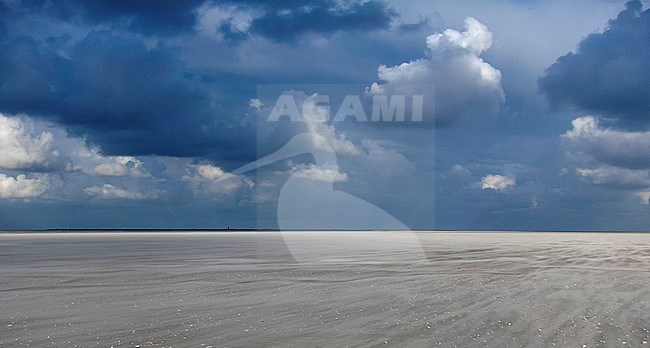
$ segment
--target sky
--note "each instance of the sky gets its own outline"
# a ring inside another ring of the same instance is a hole
[[[363,229],[380,228],[478,230],[647,230],[650,225],[650,12],[641,1],[587,0],[426,1],[322,0],[291,1],[221,0],[162,1],[0,0],[0,229],[97,228],[263,228]]]

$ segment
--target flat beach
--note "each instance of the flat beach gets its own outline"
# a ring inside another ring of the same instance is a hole
[[[650,339],[650,234],[636,233],[459,232],[417,232],[425,258],[414,258],[401,244],[404,234],[397,232],[294,232],[288,245],[279,232],[225,232],[33,233],[0,233],[0,347],[347,347],[385,346],[402,347],[551,347],[644,347]],[[373,256],[374,243],[395,245],[394,254],[384,250]],[[302,245],[308,254],[295,257]],[[358,252],[358,245],[366,246],[366,251]]]

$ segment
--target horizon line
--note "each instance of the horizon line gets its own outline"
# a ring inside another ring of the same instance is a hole
[[[559,233],[648,233],[648,230],[549,230],[527,229],[502,229],[498,230],[484,229],[469,229],[465,230],[457,229],[415,229],[405,230],[383,229],[324,229],[320,228],[310,229],[293,229],[255,228],[50,228],[46,229],[0,229],[0,233],[38,232],[53,233],[78,232],[408,232],[406,231],[415,232],[484,232],[488,233],[493,232],[517,232],[540,233],[544,232]]]

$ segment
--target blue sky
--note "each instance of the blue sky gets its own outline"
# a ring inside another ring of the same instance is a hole
[[[384,212],[411,229],[572,230],[646,230],[650,223],[650,11],[639,1],[338,1],[86,1],[0,0],[0,229],[83,228],[162,228],[283,227],[277,216],[293,198],[310,203],[295,211],[310,228],[337,228],[361,219],[358,212],[327,196],[337,191]],[[346,95],[357,95],[370,120],[373,95],[406,95],[406,116],[411,115],[411,96],[422,95],[426,105],[422,122],[364,122],[353,116],[333,119]],[[286,115],[277,122],[269,122],[269,115],[279,95],[290,95],[300,106],[327,95],[331,113],[291,122]],[[319,161],[311,147],[244,174],[232,171],[280,149],[299,133],[311,136],[312,145],[323,139],[329,161]],[[308,180],[330,190],[305,193],[300,197],[282,195],[295,180]],[[308,205],[321,212],[309,212]]]

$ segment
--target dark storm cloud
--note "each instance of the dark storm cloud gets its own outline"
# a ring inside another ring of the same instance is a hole
[[[277,41],[290,41],[304,33],[316,33],[325,34],[343,30],[356,30],[367,31],[388,28],[392,19],[397,14],[382,2],[351,2],[342,7],[338,1],[330,0],[323,1],[309,1],[298,5],[294,2],[283,1],[269,2],[260,2],[266,9],[265,15],[252,21],[251,31]]]
[[[0,19],[0,40],[3,40],[8,30],[4,23]]]
[[[421,18],[418,22],[414,23],[402,24],[399,25],[399,30],[405,33],[416,33],[419,31],[423,30],[423,29],[431,27],[432,22],[431,17],[423,17],[425,18]]]
[[[2,19],[2,17],[4,17],[8,11],[8,7],[2,2],[0,2],[0,40],[3,40],[8,30],[5,24]]]
[[[68,0],[60,1],[38,0],[25,0],[13,5],[15,11],[44,11],[47,15],[68,21],[80,21],[92,25],[107,23],[149,35],[173,35],[192,31],[196,22],[196,8],[205,3],[233,5],[259,10],[262,15],[253,20],[250,30],[254,33],[278,41],[290,41],[305,33],[318,33],[325,34],[343,30],[360,30],[364,31],[388,28],[392,19],[396,15],[395,11],[387,7],[385,3],[376,1],[364,2],[360,1],[342,2],[334,0],[280,1],[218,0],[213,2],[202,0],[143,0],[139,1],[121,0]],[[238,40],[245,38],[245,34],[232,29],[228,23],[222,23],[218,29],[226,38]]]
[[[147,34],[166,35],[192,31],[195,21],[194,9],[205,0],[140,0],[136,1],[126,0],[68,0],[60,1],[38,0],[21,1],[17,8],[34,11],[44,10],[50,15],[55,16],[63,20],[76,20],[80,19],[85,23],[93,25],[103,23],[120,23],[125,25],[128,29]]]
[[[82,136],[101,147],[105,154],[138,155],[197,156],[215,160],[230,159],[246,161],[255,154],[255,130],[245,118],[249,98],[254,97],[258,78],[219,71],[196,72],[187,67],[180,57],[182,49],[164,38],[154,45],[141,37],[140,33],[164,35],[192,31],[195,23],[196,10],[205,1],[85,1],[77,0],[55,1],[34,0],[14,2],[7,6],[0,2],[0,18],[10,28],[7,36],[4,23],[0,21],[0,113],[23,113],[55,121],[76,135]],[[280,41],[293,39],[305,32],[328,33],[338,30],[366,30],[387,27],[394,13],[381,2],[351,2],[343,4],[333,1],[307,1],[297,4],[291,1],[215,1],[206,4],[245,6],[255,10],[259,15],[245,35],[258,34]],[[34,17],[67,21],[74,26],[72,30],[56,21],[46,22],[53,26],[54,36],[44,37],[36,28],[34,36],[19,25],[21,18]],[[96,24],[108,24],[110,29],[92,30]],[[224,35],[231,39],[242,39],[234,36]]]
[[[577,51],[561,57],[547,69],[544,75],[538,81],[540,91],[546,95],[552,106],[572,106],[588,112],[592,112],[622,120],[626,124],[650,123],[650,10],[642,11],[642,3],[638,1],[630,1],[616,19],[610,20],[608,27],[604,32],[590,35],[582,40]]]
[[[2,45],[0,57],[0,111],[11,113],[23,113],[55,120],[74,132],[87,136],[90,141],[100,145],[107,154],[152,154],[176,156],[195,156],[206,155],[218,148],[222,157],[241,156],[239,143],[253,131],[238,127],[238,115],[223,116],[228,112],[221,106],[227,101],[213,97],[208,85],[191,78],[172,49],[161,44],[149,49],[139,37],[131,35],[118,35],[104,31],[94,31],[71,47],[65,58],[28,37],[21,37]]]

